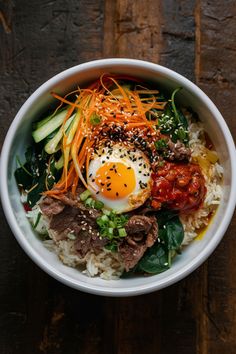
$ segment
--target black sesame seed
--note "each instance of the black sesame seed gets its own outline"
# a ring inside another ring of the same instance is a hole
[[[109,187],[111,185],[111,181],[110,183],[107,183],[107,187]]]
[[[107,191],[110,191],[111,189],[112,188],[107,188]]]
[[[117,198],[119,195],[119,193],[117,191],[116,194]]]
[[[127,187],[127,184],[124,184],[125,187]]]

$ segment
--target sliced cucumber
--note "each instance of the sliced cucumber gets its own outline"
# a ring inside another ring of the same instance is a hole
[[[59,143],[63,136],[64,131],[68,131],[66,130],[69,129],[70,125],[74,118],[75,118],[76,114],[73,114],[66,122],[64,126],[62,126],[53,138],[49,140],[47,144],[45,146],[45,151],[49,154],[54,154],[57,149],[57,147]]]
[[[48,116],[45,120],[45,123],[42,125],[37,129],[32,132],[32,135],[36,143],[40,142],[41,141],[58,128],[60,127],[64,120],[68,111],[66,110],[64,110],[58,113],[50,119],[48,121]]]

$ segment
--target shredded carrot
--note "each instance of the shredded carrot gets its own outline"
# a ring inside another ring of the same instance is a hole
[[[147,128],[152,133],[156,133],[155,126],[157,122],[156,115],[152,109],[163,110],[166,104],[163,100],[158,100],[159,91],[147,88],[143,86],[141,80],[133,78],[127,75],[115,75],[103,74],[99,79],[92,83],[85,89],[79,88],[62,97],[58,93],[52,92],[52,96],[60,102],[55,112],[64,104],[69,106],[68,111],[62,125],[63,129],[63,135],[61,143],[61,152],[64,158],[64,164],[60,180],[54,185],[53,189],[45,191],[44,194],[60,199],[63,194],[70,190],[75,195],[79,181],[87,188],[88,173],[89,165],[96,142],[100,133],[109,130],[111,126],[118,125],[122,127],[127,131],[131,131],[137,128],[142,129]],[[70,129],[66,133],[64,125],[74,112],[76,114],[70,125]],[[119,80],[127,80],[133,84],[133,90],[128,86],[124,88]],[[149,116],[150,120],[146,117],[147,112],[151,114]],[[93,121],[94,117],[99,120],[95,123]],[[73,103],[73,94],[75,98]]]

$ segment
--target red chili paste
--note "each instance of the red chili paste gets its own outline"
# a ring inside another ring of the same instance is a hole
[[[204,177],[199,166],[191,163],[183,164],[185,163],[178,163],[166,162],[163,167],[159,168],[158,172],[152,174],[153,181],[152,196],[152,207],[159,209],[163,205],[170,209],[183,211],[187,213],[198,209],[201,205],[206,194],[206,190]]]

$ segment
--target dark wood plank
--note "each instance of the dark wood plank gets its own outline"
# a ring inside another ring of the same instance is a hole
[[[160,55],[160,63],[178,72],[193,81],[194,81],[195,44],[195,24],[194,13],[196,4],[196,0],[183,1],[167,0],[161,2],[162,34],[162,45]]]
[[[230,128],[234,138],[236,138],[236,122],[232,113],[236,108],[236,80],[235,73],[233,69],[236,65],[236,44],[234,39],[236,31],[236,21],[235,23],[236,10],[235,1],[228,1],[224,3],[209,1],[202,1],[198,3],[198,10],[196,13],[196,79],[197,83],[210,97],[220,110]],[[235,311],[236,305],[236,272],[235,249],[236,245],[234,236],[236,227],[236,219],[234,215],[233,220],[223,240],[208,262],[208,273],[205,296],[202,303],[201,314],[198,315],[203,327],[199,328],[200,337],[199,346],[199,352],[205,354],[236,353],[236,339],[235,335],[236,323]]]
[[[223,7],[221,2],[206,1],[202,1],[198,3],[199,10],[196,19],[197,26],[196,49],[196,77],[197,83],[209,96],[216,104],[226,120],[235,139],[236,136],[236,123],[232,113],[236,108],[236,75],[233,69],[236,64],[236,44],[235,39],[236,23],[235,19],[236,13],[236,8],[235,1],[226,1]]]
[[[112,1],[106,0],[105,5],[104,34],[104,56],[109,57],[123,57],[150,60],[148,61],[158,62],[161,42],[161,36],[160,1],[147,0],[145,3],[140,0],[135,1],[125,0],[116,0]]]

